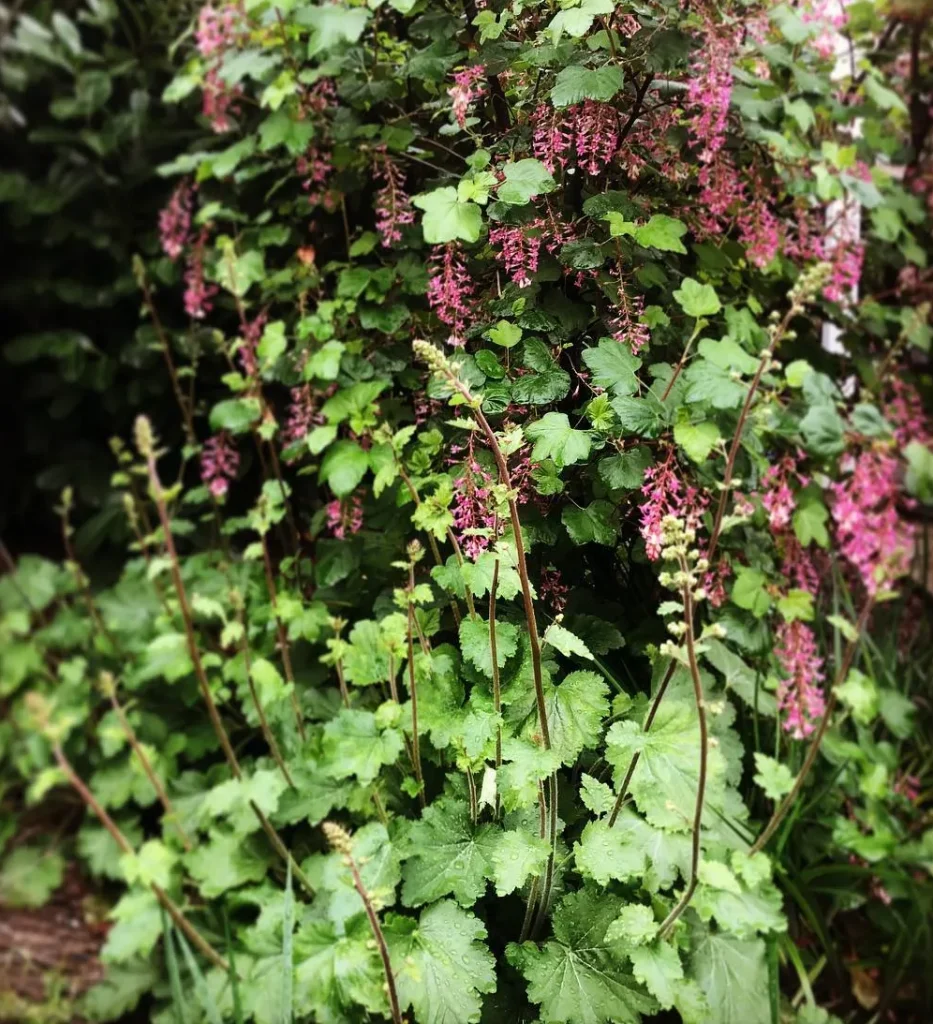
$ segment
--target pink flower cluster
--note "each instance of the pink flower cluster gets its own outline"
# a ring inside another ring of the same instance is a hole
[[[620,269],[616,268],[612,273],[617,279],[617,308],[610,318],[613,338],[621,343],[627,344],[633,354],[637,355],[650,340],[650,329],[640,320],[644,310],[644,298],[640,295],[630,295],[627,289]]]
[[[641,492],[645,499],[640,508],[641,527],[640,532],[646,544],[646,553],[651,561],[659,560],[664,545],[662,525],[666,515],[678,516],[689,528],[696,528],[709,499],[692,486],[685,484],[678,474],[675,454],[672,448],[663,462],[657,463],[646,470]]]
[[[550,173],[554,173],[557,167],[565,167],[572,157],[574,136],[574,119],[568,116],[568,112],[555,110],[547,104],[540,104],[531,116],[533,131],[532,147],[535,157],[545,164]]]
[[[474,560],[489,546],[490,536],[470,532],[476,530],[492,531],[496,524],[496,516],[490,505],[490,486],[494,481],[492,476],[485,471],[473,453],[472,437],[468,453],[462,464],[462,471],[454,481],[453,526],[460,544],[467,557]]]
[[[822,292],[827,300],[840,303],[848,301],[860,281],[864,258],[864,244],[851,242],[849,243],[836,245],[831,256],[832,267],[830,279]]]
[[[869,447],[857,455],[846,458],[848,474],[843,480],[832,485],[833,497],[832,514],[836,527],[836,541],[840,552],[855,570],[870,596],[891,587],[896,580],[909,572],[915,544],[916,528],[899,514],[897,505],[900,489],[900,466],[896,457],[888,451]]]
[[[579,166],[590,175],[599,174],[610,162],[618,149],[619,141],[619,122],[617,109],[610,104],[590,100],[586,100],[577,115],[575,124],[576,142],[576,152]]]
[[[204,227],[193,244],[188,256],[184,275],[185,287],[183,299],[186,312],[192,319],[203,319],[213,307],[212,298],[218,291],[218,285],[206,283],[204,272],[204,251],[208,238],[208,228]]]
[[[227,132],[232,126],[230,114],[238,111],[236,104],[242,93],[238,88],[229,86],[220,76],[220,69],[225,53],[237,45],[245,29],[245,14],[241,4],[227,4],[218,9],[207,3],[200,9],[195,37],[198,51],[210,64],[205,74],[202,97],[202,112],[209,121],[213,130],[218,133]]]
[[[258,374],[257,348],[268,320],[268,315],[264,310],[256,315],[252,321],[247,321],[244,316],[241,322],[242,342],[237,351],[238,358],[245,374],[250,378],[254,378]]]
[[[699,149],[698,157],[702,163],[709,164],[724,144],[733,84],[732,64],[742,37],[742,25],[738,23],[729,24],[715,19],[716,7],[700,8],[703,25],[703,38],[692,67],[687,93],[688,102],[692,109],[688,124],[692,141]]]
[[[797,471],[797,459],[793,454],[787,454],[764,472],[762,479],[762,488],[758,496],[768,514],[770,527],[774,531],[784,531],[789,527],[796,503],[794,492],[791,488],[791,480],[795,479],[802,486],[806,486],[809,480]]]
[[[933,439],[930,422],[925,413],[920,395],[912,384],[895,375],[889,382],[890,395],[887,400],[884,409],[885,418],[892,426],[895,439],[902,447],[914,440],[926,445],[930,444]]]
[[[816,24],[820,30],[813,42],[813,47],[820,56],[826,58],[834,55],[838,31],[848,23],[848,14],[846,8],[850,0],[802,0],[800,7],[801,20],[806,24]]]
[[[797,739],[801,739],[810,735],[825,712],[825,700],[821,684],[824,678],[823,664],[812,629],[799,619],[790,622],[784,621],[778,626],[775,652],[783,675],[778,687],[777,696],[778,707],[784,714],[783,727]]]
[[[312,144],[306,154],[296,161],[296,172],[303,178],[302,187],[308,194],[309,205],[322,205],[328,212],[333,212],[337,207],[337,198],[327,187],[333,168],[331,152],[326,148],[320,148]]]
[[[342,500],[336,499],[326,505],[326,525],[334,538],[342,541],[348,534],[352,535],[358,533],[363,525],[363,511],[362,502],[359,496],[355,495],[347,499]]]
[[[466,120],[470,107],[478,99],[485,94],[485,86],[477,84],[485,77],[486,72],[482,65],[475,65],[453,74],[454,85],[446,91],[453,101],[453,113],[458,124],[461,128],[465,128]]]
[[[226,494],[230,483],[235,479],[239,466],[239,453],[226,432],[221,432],[205,442],[200,457],[202,482],[207,486],[214,497],[219,498]]]
[[[447,340],[450,345],[461,348],[465,343],[464,331],[473,314],[473,302],[475,285],[455,243],[435,247],[430,258],[430,263],[427,296],[429,305],[441,321],[452,330]]]
[[[181,254],[188,241],[191,225],[194,188],[187,179],[183,179],[175,188],[167,204],[159,213],[158,223],[161,245],[163,250],[170,260],[175,261]]]
[[[501,225],[490,229],[489,240],[492,245],[498,247],[497,258],[513,282],[520,288],[526,287],[531,284],[531,275],[537,272],[542,241],[541,235],[537,231],[538,222],[524,226],[511,226]]]
[[[540,105],[532,116],[533,136],[532,145],[534,154],[553,174],[557,167],[565,167],[574,157],[582,169],[591,175],[600,174],[615,156],[619,145],[619,117],[617,109],[610,104],[587,99],[583,104],[556,111],[545,105]]]
[[[303,441],[313,425],[323,419],[316,410],[310,384],[305,384],[291,389],[286,421],[282,434],[282,439],[284,447],[290,447]]]
[[[404,189],[405,178],[403,173],[396,163],[383,151],[377,157],[375,168],[375,176],[385,184],[378,191],[375,198],[376,228],[380,236],[382,247],[389,248],[401,241],[402,235],[401,228],[415,222],[415,213],[409,196]]]

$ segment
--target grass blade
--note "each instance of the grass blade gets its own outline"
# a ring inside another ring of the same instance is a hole
[[[292,1020],[293,985],[293,942],[294,920],[294,900],[292,886],[291,862],[289,858],[283,905],[282,975],[281,990],[281,1018],[282,1024],[291,1024]]]
[[[228,916],[224,907],[223,918],[224,922],[225,944],[230,967],[229,980],[230,980],[235,1024],[244,1024],[244,1018],[239,988],[238,974],[235,960],[234,945],[231,939],[231,935]]]
[[[177,936],[187,968],[194,982],[196,994],[210,1024],[223,1024],[222,1015],[209,989],[205,978],[184,936],[179,932]]]
[[[174,927],[170,924],[164,908],[160,908],[162,919],[163,941],[172,997],[173,1014],[176,1024],[186,1024],[187,1015],[178,962],[174,941]]]

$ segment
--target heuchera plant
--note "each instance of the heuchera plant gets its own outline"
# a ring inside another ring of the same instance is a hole
[[[13,710],[0,749],[31,804],[70,784],[88,810],[76,846],[91,873],[123,885],[103,951],[110,977],[84,1000],[88,1017],[108,1020],[156,985],[159,1022],[172,1020],[186,985],[188,1020],[633,1023],[666,1011],[696,1024],[829,1021],[812,992],[824,963],[805,948],[847,898],[797,874],[802,861],[861,866],[856,885],[880,915],[925,913],[933,836],[896,745],[909,740],[915,704],[896,667],[882,671],[884,636],[921,628],[906,580],[922,543],[914,513],[933,492],[929,423],[910,371],[930,348],[928,84],[916,68],[923,29],[868,5],[615,4],[249,3],[202,7],[177,47],[178,72],[164,94],[192,124],[190,146],[164,166],[166,206],[135,266],[144,317],[153,328],[179,408],[172,416],[139,415],[134,438],[116,441],[115,490],[134,536],[118,582],[93,588],[71,544],[70,499],[62,502],[66,565],[25,558],[1,584],[2,692]]]

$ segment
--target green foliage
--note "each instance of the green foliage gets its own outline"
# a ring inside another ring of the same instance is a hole
[[[705,1024],[806,1020],[849,997],[841,956],[881,968],[884,1008],[909,1013],[930,994],[924,925],[931,909],[928,730],[922,720],[930,641],[919,633],[905,583],[931,493],[929,430],[924,420],[930,245],[913,93],[881,14],[854,4],[846,27],[861,58],[854,77],[839,81],[817,45],[819,26],[783,5],[749,27],[740,11],[666,3],[465,6],[395,0],[387,4],[288,4],[126,13],[106,4],[15,16],[3,58],[9,109],[27,114],[0,195],[14,241],[15,333],[5,352],[32,410],[21,420],[45,488],[60,488],[64,561],[12,555],[0,578],[0,789],[12,823],[1,830],[0,899],[33,908],[54,893],[72,856],[112,895],[102,981],[83,998],[80,1013],[103,1022],[151,996],[153,1019],[348,1022],[392,1019],[390,991],[413,1024],[512,1021],[634,1024],[662,1013]],[[56,809],[73,770],[110,817],[100,823],[84,789],[86,820],[40,849],[29,816]],[[714,130],[684,83],[705,81],[719,58],[731,101]],[[826,224],[840,207],[861,224],[863,251]],[[844,356],[819,343],[831,322],[843,331]],[[197,933],[164,922],[168,899]],[[848,276],[863,259],[858,303]],[[38,504],[26,487],[18,523]]]

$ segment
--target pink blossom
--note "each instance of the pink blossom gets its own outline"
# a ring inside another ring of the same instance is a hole
[[[181,253],[188,240],[190,230],[194,188],[187,179],[183,179],[175,188],[167,204],[159,213],[159,230],[162,249],[171,261],[175,261]]]
[[[363,524],[363,513],[362,502],[359,496],[354,495],[348,499],[341,500],[335,499],[326,505],[326,525],[334,538],[342,541],[348,534],[352,535],[359,532]]]
[[[566,605],[569,588],[561,580],[561,572],[553,567],[542,570],[539,588],[539,592],[541,599],[547,602],[554,615],[562,614]]]
[[[311,145],[306,155],[299,158],[296,163],[296,172],[303,178],[302,187],[308,194],[308,200],[310,205],[321,205],[330,213],[337,207],[337,198],[326,188],[333,170],[331,152],[327,149]]]
[[[611,272],[617,279],[617,306],[610,318],[613,338],[621,343],[627,344],[633,354],[637,355],[650,340],[650,329],[641,320],[644,309],[644,298],[640,295],[630,295],[627,289],[620,269],[616,268]]]
[[[595,175],[603,171],[617,152],[619,141],[619,129],[618,112],[613,105],[586,99],[576,118],[575,129],[576,137],[575,148],[579,166],[590,175]]]
[[[316,411],[310,385],[305,384],[291,389],[287,417],[282,436],[284,446],[288,447],[298,444],[303,441],[313,425],[319,417]]]
[[[574,138],[573,120],[568,118],[565,112],[552,109],[548,104],[540,104],[531,116],[533,131],[532,147],[535,157],[543,162],[552,175],[558,167],[565,167],[571,158]]]
[[[726,601],[728,596],[725,587],[726,580],[732,575],[732,567],[726,559],[720,559],[717,564],[709,569],[703,576],[703,588],[711,605],[715,608],[721,607]]]
[[[770,527],[776,531],[785,530],[790,524],[792,515],[795,509],[795,496],[790,484],[791,478],[798,478],[794,455],[785,455],[778,463],[769,467],[762,476],[762,490],[759,495],[761,501],[768,514]]]
[[[741,23],[728,24],[715,21],[712,13],[718,9],[713,5],[700,11],[703,22],[703,37],[692,66],[687,96],[691,111],[688,123],[691,139],[696,146],[700,147],[698,156],[701,163],[710,164],[724,143],[733,83],[732,66],[742,34]]]
[[[782,573],[792,588],[807,591],[815,596],[819,593],[826,570],[825,556],[818,554],[811,546],[804,548],[792,532],[788,531],[781,539],[783,559],[781,569]]]
[[[764,268],[774,260],[780,250],[782,238],[782,234],[780,222],[765,200],[757,198],[751,202],[742,206],[739,212],[737,220],[741,241],[746,247],[746,253],[750,262],[760,268]],[[764,187],[758,182],[758,188]]]
[[[395,162],[390,159],[383,150],[378,156],[375,168],[375,176],[384,182],[383,187],[377,192],[375,201],[376,219],[376,229],[380,236],[382,247],[389,248],[401,241],[402,236],[401,227],[414,223],[415,213],[409,196],[404,189],[404,174]]]
[[[864,256],[864,245],[860,243],[838,244],[831,255],[832,267],[830,279],[822,293],[827,300],[840,303],[849,301],[860,280]]]
[[[485,75],[485,68],[481,65],[475,65],[458,72],[453,75],[454,85],[446,91],[453,101],[453,112],[459,126],[464,129],[470,106],[486,92],[485,87],[477,84]]]
[[[800,7],[801,20],[807,24],[816,24],[819,28],[819,33],[813,40],[812,44],[817,53],[825,59],[834,55],[838,30],[844,27],[848,20],[847,6],[850,0],[802,0]]]
[[[663,463],[657,463],[646,470],[641,492],[645,499],[640,508],[641,525],[640,531],[646,545],[646,552],[649,559],[655,561],[659,559],[664,545],[662,525],[665,516],[672,515],[684,521],[688,527],[695,529],[709,500],[694,487],[685,484],[678,474],[675,454],[672,449]]]
[[[264,311],[260,311],[251,322],[244,318],[241,324],[243,338],[237,352],[238,357],[245,374],[252,379],[258,372],[258,365],[256,351],[268,320],[268,314]]]
[[[216,499],[225,495],[231,482],[235,479],[239,466],[239,454],[225,430],[206,441],[202,449],[200,458],[201,466],[201,479]]]
[[[428,303],[441,322],[452,329],[447,341],[451,346],[459,347],[465,344],[464,332],[473,315],[473,302],[475,285],[462,259],[457,244],[450,243],[444,246],[434,246],[430,260],[427,294]]]
[[[802,739],[811,734],[827,709],[821,684],[823,680],[823,661],[819,654],[814,634],[810,627],[800,620],[790,622],[784,621],[778,626],[775,652],[783,675],[778,687],[777,703],[784,716],[783,727],[797,739]]]
[[[490,536],[485,533],[472,531],[492,531],[496,524],[496,516],[490,500],[490,488],[494,481],[493,477],[483,469],[472,453],[472,437],[469,453],[462,466],[462,471],[454,481],[453,527],[464,553],[474,561],[490,544]]]
[[[895,374],[889,382],[890,396],[884,407],[884,415],[893,428],[894,437],[899,444],[904,446],[914,440],[928,446],[933,440],[930,422],[924,410],[922,401],[914,385]]]
[[[208,3],[200,9],[195,36],[197,48],[202,57],[222,57],[224,52],[235,44],[244,27],[243,23],[244,15],[240,4],[226,4],[218,10]]]
[[[836,540],[838,549],[856,571],[870,596],[890,587],[896,580],[909,572],[914,549],[916,528],[899,515],[898,509],[900,465],[895,456],[883,450],[870,448],[846,459],[847,477],[831,486],[833,495],[832,514],[836,527]]]
[[[524,227],[503,225],[492,228],[489,233],[489,240],[492,245],[499,247],[497,258],[516,285],[521,288],[531,285],[531,275],[537,272],[542,238],[536,230],[538,222]]]
[[[210,70],[205,76],[202,91],[202,112],[209,122],[213,131],[218,134],[226,133],[234,126],[230,115],[239,113],[238,101],[243,94],[238,87],[231,87],[224,82],[216,70]]]
[[[213,307],[212,298],[218,291],[217,285],[207,283],[204,274],[204,250],[208,237],[208,230],[205,226],[201,231],[188,256],[184,277],[185,283],[184,304],[187,314],[194,319],[203,319]]]

